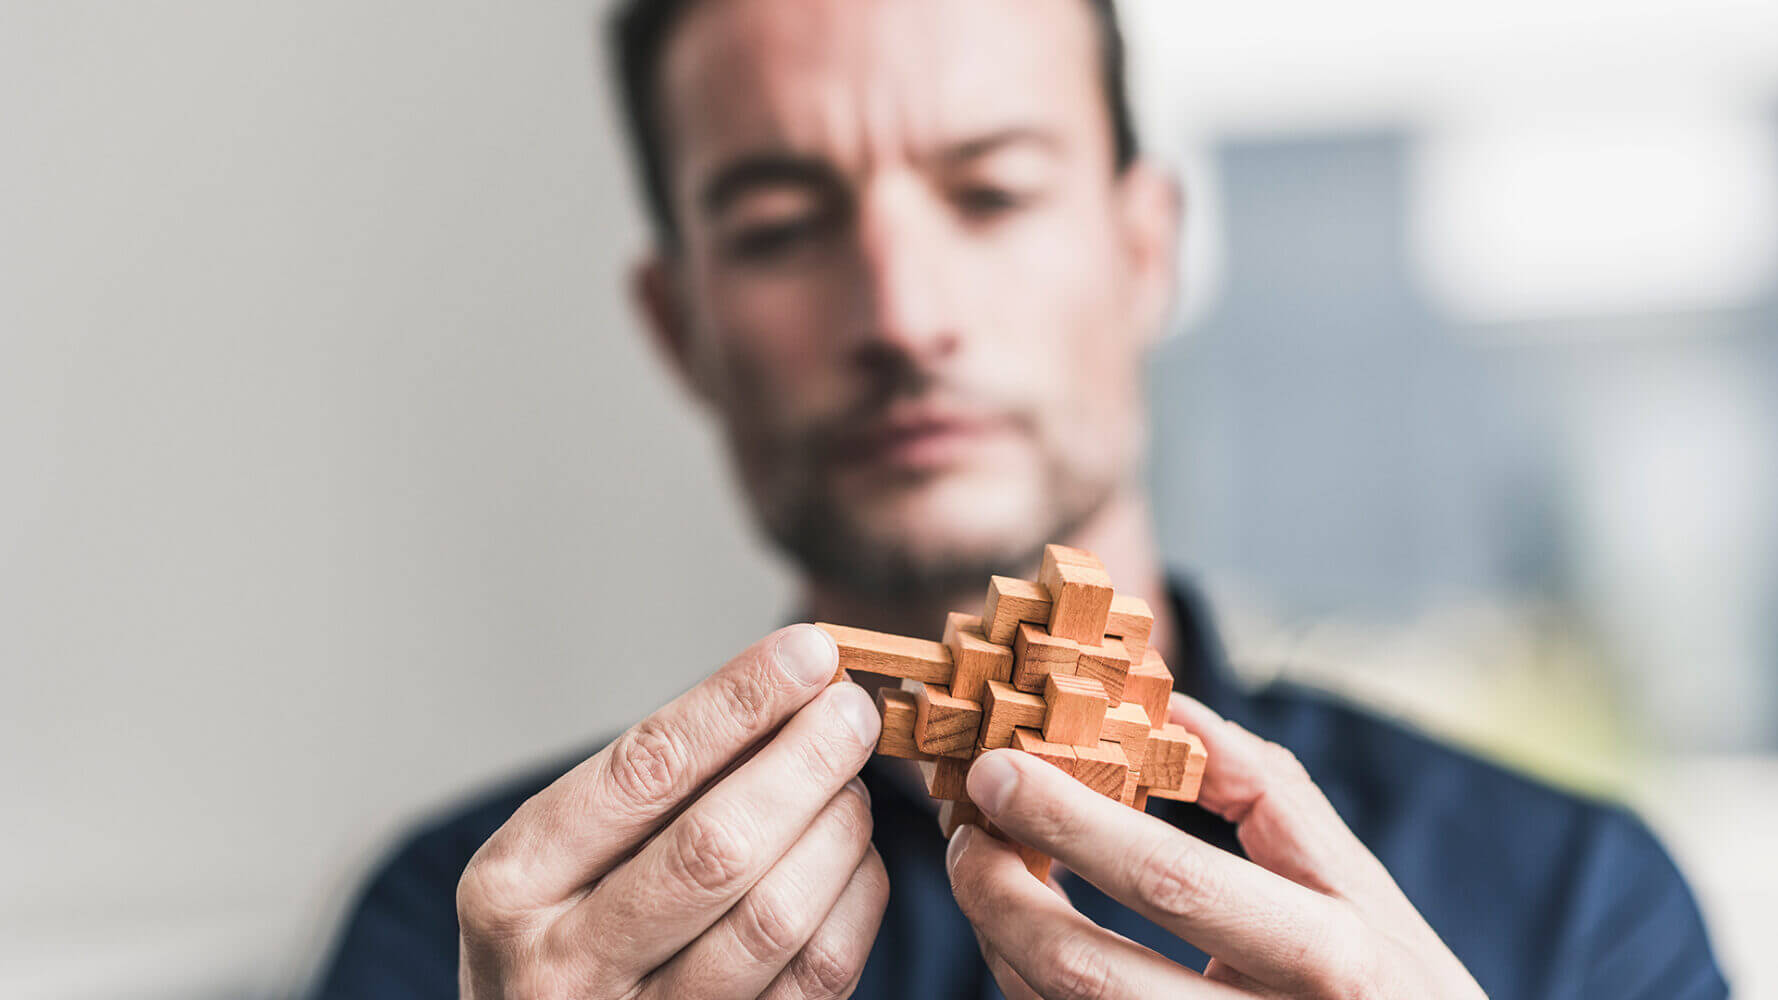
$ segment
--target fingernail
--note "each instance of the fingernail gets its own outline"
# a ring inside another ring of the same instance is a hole
[[[842,683],[834,693],[836,708],[842,718],[855,733],[861,744],[874,747],[881,729],[881,720],[870,697],[856,684]]]
[[[867,804],[871,802],[871,797],[868,789],[862,781],[860,777],[855,777],[849,781],[845,787],[860,796]]]
[[[1016,767],[1006,754],[991,753],[976,760],[967,774],[966,785],[970,797],[980,808],[997,815],[1003,810],[1015,789],[1019,777]]]
[[[812,625],[799,625],[786,630],[777,641],[774,654],[779,666],[793,681],[805,686],[830,680],[837,670],[837,648],[832,638],[822,630]]]
[[[976,828],[971,824],[962,824],[953,834],[948,844],[945,858],[947,874],[951,874],[955,866],[957,860],[965,849],[968,841],[973,835]]]

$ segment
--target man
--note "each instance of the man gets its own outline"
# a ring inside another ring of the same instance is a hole
[[[1649,833],[1625,814],[1555,793],[1303,692],[1243,693],[1231,688],[1202,608],[1159,564],[1139,472],[1144,437],[1140,363],[1169,306],[1178,206],[1172,184],[1138,155],[1122,90],[1120,42],[1109,2],[1083,0],[635,0],[618,17],[623,82],[659,242],[635,284],[664,355],[723,428],[748,499],[766,532],[803,569],[808,617],[928,635],[948,610],[977,607],[990,573],[1030,575],[1045,541],[1085,546],[1158,611],[1154,640],[1180,678],[1172,716],[1203,736],[1211,756],[1200,806],[1157,803],[1149,816],[1095,795],[1031,756],[995,750],[972,766],[969,793],[999,828],[1055,857],[1068,874],[1048,887],[1029,876],[1007,844],[969,827],[942,843],[923,792],[890,762],[866,763],[879,727],[868,694],[852,683],[828,686],[837,654],[824,634],[805,625],[779,630],[571,769],[555,768],[420,834],[379,873],[358,905],[321,988],[324,996],[607,997],[1120,997],[1718,997],[1726,994],[1689,892]]]

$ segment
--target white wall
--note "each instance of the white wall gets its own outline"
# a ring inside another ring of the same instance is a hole
[[[639,335],[620,286],[642,232],[595,55],[594,18],[584,2],[6,2],[0,5],[0,666],[5,865],[0,867],[0,995],[180,995],[288,982],[313,956],[343,892],[399,824],[471,785],[617,729],[774,625],[790,594],[750,543],[710,441]]]

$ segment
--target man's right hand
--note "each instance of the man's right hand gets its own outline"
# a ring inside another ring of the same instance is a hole
[[[460,984],[464,998],[841,998],[853,992],[877,931],[889,892],[883,863],[872,845],[868,795],[854,777],[874,748],[881,722],[868,695],[854,683],[829,684],[838,666],[832,639],[813,626],[799,624],[767,637],[526,802],[475,854],[459,882]]]

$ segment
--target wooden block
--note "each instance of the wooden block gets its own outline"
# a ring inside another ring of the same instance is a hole
[[[1152,727],[1149,718],[1141,706],[1133,702],[1126,702],[1114,708],[1108,708],[1102,728],[1101,739],[1117,743],[1122,747],[1129,765],[1140,773],[1146,759],[1147,745]]]
[[[1079,676],[1098,680],[1106,691],[1111,707],[1122,703],[1124,690],[1132,663],[1132,659],[1122,641],[1116,638],[1106,637],[1099,646],[1081,645],[1075,673]]]
[[[982,708],[979,702],[953,697],[945,686],[903,679],[902,690],[914,696],[916,708],[915,742],[919,750],[930,755],[968,759],[974,756],[974,750],[982,719]]]
[[[1048,707],[1042,731],[1044,740],[1070,745],[1092,745],[1100,742],[1102,726],[1108,703],[1107,696],[1098,682],[1077,676],[1052,674],[1046,678],[1044,699]]]
[[[930,755],[921,751],[917,745],[914,734],[917,712],[914,695],[898,689],[885,687],[877,690],[876,700],[883,722],[876,752],[887,756],[918,760],[929,759]]]
[[[839,650],[839,667],[841,671],[853,670],[938,684],[949,684],[952,673],[951,651],[941,643],[827,623],[816,623],[834,639]]]
[[[945,800],[941,802],[938,812],[939,825],[947,841],[961,825],[982,825],[983,817],[978,807],[968,799],[960,800]]]
[[[1051,859],[1034,848],[1013,842],[1013,846],[1029,872],[1041,882],[1047,883],[1051,867]]]
[[[1149,788],[1138,785],[1131,803],[1132,807],[1142,811],[1146,811],[1147,803],[1149,796]]]
[[[1178,801],[1196,801],[1199,795],[1207,761],[1207,757],[1200,739],[1194,734],[1188,734],[1190,749],[1183,779],[1177,787],[1172,788],[1150,787],[1150,797]]]
[[[1057,551],[1066,548],[1052,545],[1047,547],[1038,581],[1049,593],[1053,602],[1047,630],[1053,635],[1074,640],[1078,643],[1099,644],[1104,636],[1113,594],[1110,577],[1101,567],[1066,561]]]
[[[1022,622],[1047,623],[1051,613],[1051,599],[1048,591],[1035,582],[1011,577],[991,576],[982,615],[983,633],[989,642],[1003,645],[1012,642],[1018,625]]]
[[[1079,649],[1078,644],[1071,640],[1050,635],[1043,627],[1029,623],[1020,623],[1014,638],[1014,664],[1011,683],[1018,689],[1033,693],[1042,692],[1045,678],[1052,673],[1071,674],[1075,672]]]
[[[1132,663],[1141,664],[1147,650],[1153,626],[1154,616],[1147,602],[1141,598],[1129,595],[1116,594],[1113,598],[1107,621],[1106,634],[1122,639]]]
[[[983,702],[984,718],[980,741],[981,750],[1009,747],[1015,727],[1041,728],[1048,707],[1041,697],[1017,690],[1007,683],[991,681],[986,686]]]
[[[1118,744],[1102,741],[1095,747],[1073,747],[1076,757],[1076,768],[1074,774],[1077,780],[1099,793],[1120,801],[1124,799],[1126,782],[1133,785],[1135,779],[1128,766],[1127,760]]]
[[[1076,761],[1076,753],[1073,747],[1044,739],[1037,730],[1018,726],[1014,731],[1011,743],[1012,748],[1031,754],[1063,770],[1071,775],[1075,773]]]
[[[980,701],[988,680],[1010,681],[1014,655],[1010,645],[989,643],[981,631],[981,618],[954,612],[948,615],[942,644],[950,651],[953,664],[953,675],[949,686],[954,696],[974,701]]]
[[[1157,725],[1165,723],[1168,717],[1168,702],[1173,686],[1173,676],[1162,661],[1157,651],[1151,648],[1146,653],[1142,664],[1132,667],[1125,685],[1124,699],[1141,705],[1151,720]]]
[[[1181,725],[1169,723],[1151,733],[1145,759],[1140,769],[1140,782],[1146,786],[1168,789],[1178,788],[1184,780],[1190,751],[1190,736]]]
[[[1105,571],[1104,565],[1094,554],[1089,551],[1075,547],[1052,543],[1045,546],[1045,558],[1053,557],[1057,561]]]
[[[967,798],[965,781],[970,761],[951,757],[940,757],[918,763],[929,795],[933,798],[959,800]]]

